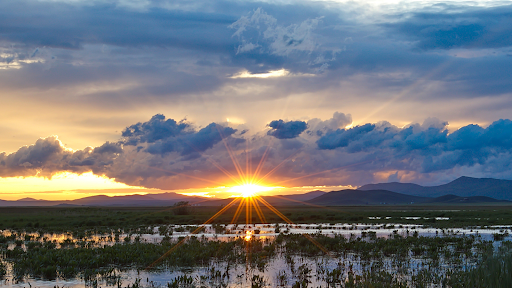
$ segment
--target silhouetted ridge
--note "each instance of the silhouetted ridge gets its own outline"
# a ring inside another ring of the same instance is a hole
[[[330,192],[309,201],[307,202],[314,204],[326,206],[347,205],[401,205],[427,201],[428,198],[403,194],[384,190],[355,190],[348,189],[344,190]]]
[[[464,176],[449,183],[437,186],[425,186],[409,183],[396,183],[398,182],[388,183],[370,184],[362,186],[357,190],[370,190],[381,189],[409,195],[428,197],[437,197],[449,194],[462,197],[483,196],[501,200],[512,200],[512,180],[502,180],[490,178],[475,178]]]
[[[499,200],[492,198],[484,196],[480,196],[462,197],[449,194],[451,195],[446,195],[435,198],[431,200],[426,201],[425,203],[446,203],[453,204],[474,203],[485,203],[506,202],[510,202],[506,200]]]

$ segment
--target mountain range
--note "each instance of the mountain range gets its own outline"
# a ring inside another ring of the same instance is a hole
[[[344,205],[390,205],[427,204],[491,203],[506,202],[512,200],[512,181],[487,178],[460,177],[452,182],[437,186],[425,186],[409,183],[401,183],[395,182],[363,185],[356,190],[349,189],[338,191],[327,192],[319,191],[313,191],[302,194],[262,196],[267,202],[274,206],[297,205],[309,204],[329,206]],[[194,196],[187,196],[172,192],[142,195],[114,196],[99,195],[66,201],[50,201],[27,198],[14,201],[0,200],[0,207],[15,206],[170,206],[181,201],[188,201],[191,205],[210,206],[217,206],[229,204],[230,199],[216,199]]]
[[[464,176],[446,184],[435,186],[425,186],[409,183],[401,183],[395,182],[389,183],[369,184],[359,187],[358,190],[385,190],[408,195],[427,197],[439,197],[445,195],[453,195],[462,197],[483,196],[501,200],[512,200],[512,180],[502,180],[490,178],[474,178]]]
[[[208,200],[209,198],[193,196],[187,196],[172,192],[168,192],[166,193],[139,195],[113,196],[99,195],[92,196],[74,200],[60,201],[39,200],[31,198],[25,198],[13,201],[0,200],[0,207],[15,206],[97,206],[170,206],[180,201],[187,201],[191,203],[200,203]]]

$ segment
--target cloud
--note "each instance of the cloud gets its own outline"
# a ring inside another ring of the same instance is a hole
[[[327,120],[323,121],[321,119],[315,118],[308,121],[308,126],[312,134],[314,130],[316,135],[322,135],[323,133],[345,127],[352,123],[352,118],[350,114],[346,114],[338,112],[334,112],[333,117]]]
[[[136,145],[140,143],[153,143],[159,140],[186,134],[191,132],[190,129],[190,125],[183,120],[178,123],[172,119],[165,119],[165,116],[161,114],[156,114],[147,122],[134,124],[126,128],[121,134],[125,139],[123,144],[130,145]]]
[[[299,135],[307,129],[307,123],[303,121],[290,121],[286,122],[280,119],[281,120],[276,120],[272,121],[267,125],[273,130],[268,131],[267,134],[279,139],[290,139],[298,137]]]
[[[237,54],[253,52],[262,54],[266,53],[284,57],[307,57],[315,60],[309,61],[311,65],[320,64],[318,71],[323,72],[327,67],[326,62],[335,60],[335,55],[341,51],[338,47],[334,48],[327,47],[323,47],[319,36],[314,32],[321,23],[323,16],[307,19],[301,22],[283,26],[278,24],[278,20],[264,11],[260,6],[252,12],[245,16],[240,17],[237,21],[227,27],[236,30],[232,36],[238,38],[240,43],[236,50]],[[331,55],[330,60],[327,60],[327,54]]]
[[[341,149],[348,153],[355,153],[362,152],[374,154],[383,159],[392,159],[392,161],[404,161],[422,163],[414,168],[416,172],[427,173],[452,169],[458,166],[464,166],[471,167],[477,165],[485,166],[487,162],[496,157],[504,157],[509,158],[512,147],[512,121],[501,119],[484,128],[473,124],[462,127],[450,134],[445,127],[448,124],[429,117],[422,125],[414,124],[403,128],[399,128],[386,122],[360,125],[349,129],[340,129],[329,132],[317,140],[318,149]]]
[[[306,73],[292,73],[288,70],[284,69],[279,69],[281,70],[271,70],[267,72],[261,73],[252,73],[246,70],[240,72],[228,78],[234,79],[243,78],[268,78],[289,77],[312,77],[316,76],[316,74]]]
[[[279,77],[283,77],[287,76],[291,73],[290,72],[284,69],[279,69],[281,70],[275,70],[269,71],[266,73],[250,73],[250,72],[246,70],[238,73],[230,77],[234,79],[239,78],[266,78]]]
[[[214,14],[157,7],[150,9],[132,9],[119,5],[121,1],[113,1],[109,3],[88,3],[78,1],[74,3],[44,2],[24,0],[20,1],[2,1],[1,7],[0,28],[3,32],[0,38],[1,40],[34,45],[40,47],[46,47],[70,49],[82,49],[85,45],[99,43],[126,47],[157,46],[178,47],[201,50],[206,46],[210,49],[224,49],[232,42],[229,37],[228,31],[223,32],[217,27],[224,27],[233,21],[232,17],[218,13]],[[18,22],[23,24],[16,27],[11,24]],[[38,21],[29,15],[37,15]],[[197,25],[202,25],[203,29],[196,29]]]
[[[495,48],[508,47],[512,46],[512,22],[510,18],[512,11],[512,5],[505,5],[500,7],[482,8],[478,9],[463,7],[448,7],[440,11],[431,12],[429,11],[415,11],[411,13],[404,20],[384,25],[395,28],[398,32],[412,39],[416,39],[416,46],[421,49],[442,49],[465,48],[473,49],[484,48]]]
[[[238,130],[228,127],[223,127],[215,123],[212,123],[207,126],[199,130],[199,131],[178,136],[170,136],[154,143],[147,147],[146,151],[151,154],[163,154],[173,152],[179,152],[182,156],[194,153],[199,153],[211,148],[223,139],[230,136]]]
[[[464,172],[473,175],[498,175],[509,177],[507,139],[501,131],[508,129],[505,122],[486,126],[497,118],[511,118],[512,96],[509,4],[493,8],[459,2],[448,5],[433,5],[427,2],[407,6],[383,5],[369,11],[367,2],[347,2],[303,1],[299,3],[233,1],[148,1],[136,7],[123,5],[123,1],[57,1],[7,0],[0,3],[0,69],[0,93],[4,110],[18,112],[0,114],[1,149],[15,152],[3,155],[2,175],[50,175],[57,171],[93,171],[132,184],[170,188],[191,186],[191,179],[171,172],[221,179],[227,178],[208,159],[236,174],[218,129],[239,159],[252,159],[255,164],[267,150],[270,157],[264,166],[269,171],[288,157],[294,161],[284,163],[274,179],[290,179],[327,170],[332,171],[300,181],[318,182],[353,181],[354,185],[377,179],[375,175],[396,175],[396,179],[432,181]],[[25,155],[30,147],[17,149],[41,136],[57,134],[66,144],[41,160]],[[281,117],[304,120],[308,129],[272,129],[270,133],[254,129]],[[451,122],[450,133],[444,121],[402,126],[406,123],[421,121],[431,115]],[[225,118],[240,119],[247,127],[239,128],[217,122]],[[178,120],[158,115],[146,122],[137,122],[162,111]],[[97,147],[71,151],[64,147],[82,148],[88,145]],[[251,132],[241,133],[249,126]],[[332,112],[342,110],[351,114]]]
[[[123,139],[120,143],[133,146],[141,144],[148,143],[146,151],[151,154],[162,154],[173,152],[178,152],[183,156],[195,153],[203,152],[230,135],[234,134],[238,130],[228,127],[224,127],[215,123],[212,123],[196,132],[191,124],[183,120],[177,122],[173,119],[165,119],[165,116],[161,114],[156,114],[148,121],[143,123],[139,122],[126,128],[122,133]],[[144,146],[138,146],[139,150]]]
[[[214,123],[200,129],[185,120],[177,122],[160,114],[155,115],[148,121],[128,126],[121,134],[118,142],[106,142],[101,145],[80,150],[67,149],[56,136],[38,139],[33,145],[21,147],[17,152],[0,154],[0,177],[35,176],[50,178],[60,172],[84,173],[92,171],[96,175],[105,176],[129,185],[165,189],[176,189],[223,186],[244,175],[245,169],[235,168],[252,166],[251,171],[256,171],[256,165],[260,165],[261,169],[258,178],[264,177],[266,183],[293,185],[357,185],[390,179],[423,183],[441,183],[462,175],[482,177],[495,176],[512,179],[512,120],[500,119],[485,128],[475,124],[466,125],[450,133],[446,128],[448,123],[430,117],[421,124],[413,123],[400,128],[387,122],[369,123],[348,128],[334,128],[346,126],[351,120],[350,115],[336,112],[330,120],[311,119],[307,122],[276,120],[269,123],[270,131],[254,131],[250,134]],[[281,140],[272,142],[272,137]]]
[[[90,171],[100,174],[105,171],[106,167],[112,164],[114,159],[123,151],[119,144],[106,142],[105,144],[95,148],[88,147],[83,150],[74,151],[65,148],[61,141],[55,136],[39,139],[32,145],[22,147],[14,153],[8,154],[4,152],[0,154],[0,173],[1,177],[37,176],[51,178],[55,173],[64,172],[73,172],[79,174]]]

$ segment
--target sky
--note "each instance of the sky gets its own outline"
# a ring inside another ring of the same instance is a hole
[[[62,0],[2,0],[0,7],[0,199],[13,200],[28,197],[40,199],[74,199],[98,194],[117,195],[140,193],[181,192],[221,197],[230,195],[230,187],[251,181],[277,188],[266,193],[293,193],[314,190],[333,190],[383,182],[409,182],[424,185],[440,185],[462,176],[512,179],[512,24],[512,4],[508,1],[198,1],[133,0],[101,1]]]

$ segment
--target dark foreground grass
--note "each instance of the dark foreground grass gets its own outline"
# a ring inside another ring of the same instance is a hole
[[[488,253],[483,255],[484,256],[480,264],[476,267],[467,271],[452,271],[445,280],[445,286],[456,288],[471,287],[479,288],[496,287],[512,287],[512,242],[503,242],[497,253],[492,254]]]
[[[114,229],[121,229],[126,230],[143,226],[167,224],[202,224],[223,207],[189,207],[186,215],[177,215],[174,207],[75,207],[71,208],[51,207],[2,207],[0,211],[0,229],[10,229],[20,231],[60,232],[85,230],[106,231]],[[295,223],[383,223],[416,224],[440,228],[469,227],[499,225],[512,225],[512,206],[383,206],[329,207],[291,206],[277,207],[285,216]],[[237,207],[232,207],[215,219],[213,223],[230,223]],[[268,223],[284,222],[283,220],[265,207],[261,207]],[[247,222],[244,211],[236,223],[243,224]],[[261,223],[260,219],[254,213],[250,223]],[[448,220],[435,220],[436,217],[448,218]],[[417,221],[406,217],[421,217]]]
[[[301,235],[288,235],[280,234],[274,241],[252,240],[248,243],[239,238],[228,242],[195,238],[190,239],[166,257],[162,258],[179,240],[166,240],[161,243],[119,243],[112,246],[93,247],[83,243],[74,243],[65,248],[57,249],[53,242],[24,241],[25,250],[20,246],[8,249],[1,245],[0,250],[3,261],[12,263],[16,280],[27,276],[46,279],[81,277],[90,283],[101,277],[108,279],[114,277],[115,271],[126,269],[144,269],[150,266],[154,269],[188,267],[210,267],[207,281],[231,281],[226,277],[235,264],[248,265],[253,272],[252,287],[265,287],[265,279],[258,275],[268,269],[268,263],[277,256],[283,257],[292,277],[282,277],[284,287],[308,287],[313,277],[317,277],[328,287],[429,287],[433,284],[439,287],[511,287],[512,273],[512,242],[503,242],[499,251],[493,251],[493,243],[472,236],[462,237],[403,237],[396,234],[389,238],[377,238],[370,234],[363,238],[328,237],[323,235],[313,235],[314,242],[308,240]],[[338,262],[337,267],[329,267],[317,260],[316,274],[312,275],[312,269],[300,259],[321,259],[326,256],[319,246],[329,250],[329,258]],[[185,274],[169,284],[169,287],[211,287],[207,286],[195,286],[198,282]],[[229,263],[220,269],[215,267],[215,263]],[[130,287],[143,287],[139,281]],[[419,260],[423,262],[420,267],[415,264]],[[8,239],[11,243],[17,239]]]

